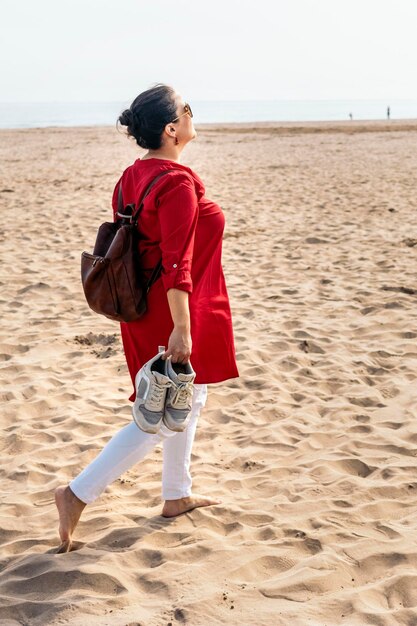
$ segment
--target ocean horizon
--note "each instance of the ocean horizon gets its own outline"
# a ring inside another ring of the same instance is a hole
[[[353,120],[370,120],[387,119],[387,108],[390,107],[390,119],[417,119],[417,100],[284,100],[230,101],[191,101],[195,124],[216,123],[334,121],[350,120],[350,113]],[[41,128],[59,126],[114,126],[121,111],[130,104],[125,102],[38,102],[30,103],[14,102],[0,103],[0,129]]]

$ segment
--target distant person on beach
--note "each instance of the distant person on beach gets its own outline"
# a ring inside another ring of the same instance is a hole
[[[387,110],[387,118],[389,121],[390,117],[390,108],[388,105]]]
[[[349,113],[350,120],[353,120],[353,114],[351,113]]]
[[[145,432],[132,420],[113,436],[94,460],[67,485],[55,489],[55,500],[59,515],[60,553],[71,551],[73,533],[85,506],[96,500],[108,485],[141,460],[159,443],[163,443],[162,489],[162,517],[174,517],[198,507],[220,504],[220,500],[191,493],[190,457],[199,415],[207,400],[207,385],[238,377],[230,306],[221,261],[225,217],[220,206],[206,197],[203,182],[193,170],[179,162],[182,151],[197,135],[193,125],[191,108],[169,85],[157,84],[136,97],[128,109],[122,112],[118,120],[146,153],[125,169],[115,186],[112,197],[113,219],[117,219],[119,186],[121,185],[124,206],[133,202],[136,207],[149,184],[161,172],[170,172],[157,181],[147,197],[138,222],[140,236],[139,253],[143,273],[150,272],[162,258],[162,273],[152,285],[147,297],[147,312],[136,321],[119,324],[127,364],[134,390],[128,399],[133,402],[143,394],[140,385],[136,388],[135,377],[144,364],[157,355],[159,346],[168,347],[161,355],[162,361],[180,367],[191,363],[196,375],[193,386],[189,388],[191,412],[187,426],[180,432],[171,429],[163,422],[157,424],[158,432]],[[162,383],[151,382],[156,398],[164,391]],[[109,381],[109,385],[121,385],[117,379]]]

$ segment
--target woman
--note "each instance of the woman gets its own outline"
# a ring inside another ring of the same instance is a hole
[[[191,108],[170,86],[158,84],[139,95],[118,120],[147,152],[124,171],[115,187],[112,201],[115,220],[117,215],[119,187],[121,183],[124,206],[133,202],[137,207],[150,182],[162,172],[173,170],[157,181],[146,198],[138,223],[140,233],[139,254],[144,272],[148,277],[162,256],[162,273],[150,289],[147,299],[147,311],[138,321],[120,324],[124,351],[134,390],[129,398],[133,403],[136,397],[135,377],[139,369],[158,352],[158,346],[167,346],[162,358],[178,364],[192,363],[195,374],[190,419],[184,431],[176,432],[162,424],[158,433],[143,432],[133,421],[121,429],[106,445],[94,461],[66,486],[55,489],[55,498],[60,520],[59,531],[61,542],[58,552],[71,551],[72,535],[85,506],[95,500],[109,484],[144,457],[158,442],[163,442],[162,496],[164,503],[161,513],[165,517],[173,517],[197,507],[217,504],[221,501],[191,493],[190,458],[198,417],[207,400],[207,385],[239,376],[236,364],[230,307],[221,262],[222,237],[224,228],[224,216],[220,207],[206,198],[203,182],[190,168],[178,163],[182,150],[197,135],[193,125]]]

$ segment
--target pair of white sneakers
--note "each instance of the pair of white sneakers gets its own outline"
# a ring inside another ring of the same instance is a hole
[[[159,346],[157,355],[144,364],[135,377],[136,398],[132,408],[133,419],[139,428],[145,432],[154,434],[158,432],[163,422],[169,430],[180,432],[187,427],[191,414],[193,390],[193,384],[196,374],[189,362],[185,364],[172,363],[171,357],[162,360],[161,355],[165,350],[165,346]]]

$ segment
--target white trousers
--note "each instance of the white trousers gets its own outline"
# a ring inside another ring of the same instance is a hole
[[[104,491],[106,487],[130,468],[147,455],[159,442],[163,442],[162,495],[163,500],[170,500],[177,499],[191,495],[192,480],[190,472],[191,451],[195,435],[198,417],[207,400],[207,384],[194,384],[191,416],[186,429],[181,432],[170,431],[162,422],[159,432],[154,435],[143,431],[132,421],[115,434],[98,455],[80,474],[69,483],[70,488],[77,497],[86,504],[93,502]]]

